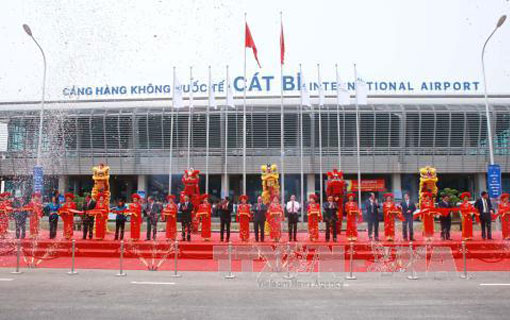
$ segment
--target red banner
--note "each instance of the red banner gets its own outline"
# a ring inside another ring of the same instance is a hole
[[[385,191],[385,180],[383,179],[362,179],[361,182],[361,191],[364,192]],[[348,182],[348,191],[358,191],[358,181],[356,180],[347,180]]]

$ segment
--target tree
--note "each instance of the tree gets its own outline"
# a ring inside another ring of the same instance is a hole
[[[449,198],[449,203],[454,206],[458,206],[457,205],[460,201],[459,196],[458,198],[459,193],[458,190],[449,188],[444,188],[440,193],[441,197],[445,195],[447,195]]]
[[[457,207],[460,202],[459,195],[459,191],[455,189],[448,188],[444,188],[440,193],[441,196],[446,195],[448,195],[450,205]],[[453,221],[457,222],[460,221],[460,216],[458,212],[454,212],[452,215]]]

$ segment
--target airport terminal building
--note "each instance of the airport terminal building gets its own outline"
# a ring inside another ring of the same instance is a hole
[[[260,169],[262,164],[275,163],[280,167],[280,97],[248,97],[246,101],[246,133],[243,132],[243,100],[237,100],[235,108],[220,105],[216,108],[207,108],[208,99],[195,99],[193,108],[173,109],[171,99],[76,100],[48,101],[45,105],[42,156],[45,178],[45,193],[55,189],[83,194],[92,188],[91,168],[102,161],[110,166],[112,197],[126,196],[137,191],[162,197],[169,192],[170,163],[172,167],[172,194],[182,190],[181,176],[188,165],[201,171],[201,191],[205,191],[205,172],[209,175],[209,194],[216,198],[229,194],[235,198],[243,191],[243,134],[246,134],[246,156],[247,190],[252,201],[261,190]],[[360,151],[363,192],[394,191],[399,199],[403,191],[418,196],[418,168],[429,165],[437,168],[440,188],[448,187],[477,193],[486,189],[486,173],[489,160],[484,99],[478,95],[452,96],[369,96],[369,104],[360,106]],[[299,96],[289,96],[284,99],[285,198],[293,194],[300,195],[302,169],[304,176],[304,189],[307,193],[319,191],[321,166],[325,178],[327,172],[340,167],[348,180],[356,180],[356,105],[338,106],[335,97],[327,97],[324,109],[301,107]],[[32,170],[36,160],[40,101],[0,103],[1,144],[0,159],[0,178],[5,189],[26,193],[32,189]],[[495,160],[501,167],[504,191],[510,190],[510,96],[491,96],[491,114]],[[209,141],[207,145],[207,128],[209,128]],[[206,155],[210,157],[206,169]],[[304,164],[301,168],[301,150]]]

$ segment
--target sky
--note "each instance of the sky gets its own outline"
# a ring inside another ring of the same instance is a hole
[[[209,65],[214,82],[225,79],[225,67],[229,65],[231,78],[242,75],[244,56],[244,12],[258,49],[262,68],[258,69],[251,53],[247,52],[247,74],[274,75],[276,80],[270,91],[261,94],[279,94],[279,60],[280,12],[282,12],[286,49],[286,61],[283,74],[296,75],[301,64],[306,80],[315,81],[318,76],[317,65],[320,64],[321,80],[334,81],[336,63],[343,80],[354,80],[353,64],[356,63],[358,72],[366,81],[398,81],[411,82],[417,86],[424,81],[481,82],[482,78],[480,59],[483,43],[502,14],[510,14],[510,2],[506,0],[348,0],[281,1],[213,0],[112,0],[108,1],[90,0],[61,1],[20,0],[0,2],[0,31],[2,44],[0,48],[0,101],[22,101],[39,100],[41,96],[42,70],[41,54],[32,40],[23,31],[22,24],[29,24],[35,37],[45,51],[48,65],[46,100],[89,99],[97,96],[68,97],[63,94],[64,88],[171,84],[173,66],[182,82],[186,82],[192,65],[194,78],[207,83]],[[488,46],[485,56],[489,93],[510,94],[510,19],[494,36]],[[482,93],[477,89],[465,93],[471,94]],[[424,93],[417,89],[413,94]],[[464,93],[447,91],[439,93]],[[133,97],[129,93],[121,97]]]

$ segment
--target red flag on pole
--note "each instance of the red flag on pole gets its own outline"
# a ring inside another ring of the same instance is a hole
[[[253,39],[249,28],[247,23],[246,22],[245,33],[245,48],[252,48],[254,56],[256,60],[259,67],[260,69],[261,67],[260,63],[258,59],[257,49]]]
[[[285,52],[284,33],[283,30],[283,22],[281,25],[280,48],[281,52],[281,65],[283,65],[284,64]]]

